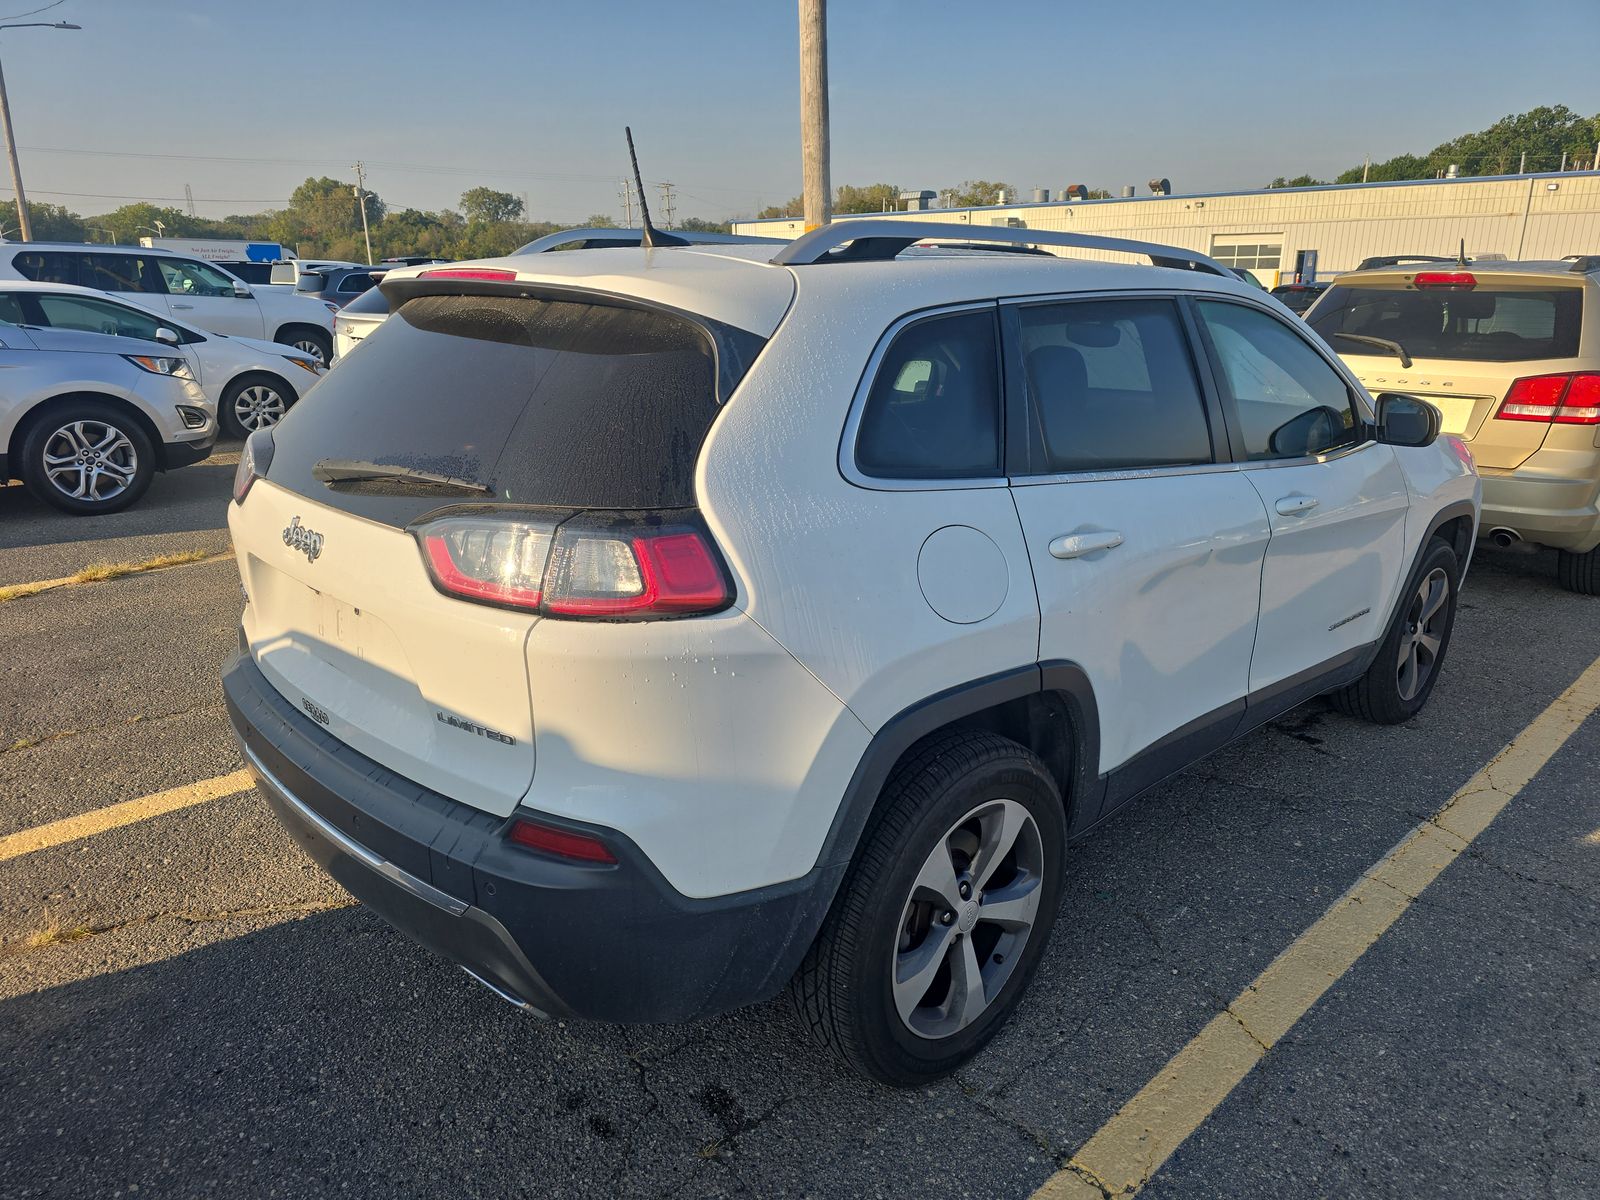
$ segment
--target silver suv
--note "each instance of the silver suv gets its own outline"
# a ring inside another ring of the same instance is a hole
[[[145,340],[84,331],[27,326],[16,296],[0,297],[0,450],[0,481],[19,477],[33,494],[60,510],[81,515],[119,511],[137,501],[149,487],[154,474],[201,461],[209,455],[219,433],[215,412],[181,353]]]

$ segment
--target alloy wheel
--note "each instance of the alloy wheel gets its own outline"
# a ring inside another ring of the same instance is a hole
[[[74,499],[93,502],[110,500],[124,492],[134,481],[139,467],[136,448],[122,429],[102,421],[86,419],[74,421],[57,429],[45,442],[43,457],[46,479],[61,493]]]
[[[292,348],[313,357],[321,365],[326,366],[326,359],[322,346],[314,339],[307,337],[301,337],[290,343]]]
[[[255,384],[240,391],[233,401],[233,413],[240,425],[247,431],[253,431],[273,426],[283,417],[286,407],[282,396],[276,389],[264,384]]]
[[[1442,649],[1450,586],[1448,574],[1441,568],[1436,568],[1424,578],[1409,604],[1401,634],[1397,667],[1399,696],[1404,701],[1410,701],[1420,693],[1434,672]]]
[[[901,1020],[912,1033],[927,1039],[945,1038],[969,1026],[995,1001],[1020,960],[1036,920],[1044,869],[1043,840],[1034,818],[1020,802],[999,798],[976,806],[940,837],[921,868],[904,903],[890,970],[894,1003]]]

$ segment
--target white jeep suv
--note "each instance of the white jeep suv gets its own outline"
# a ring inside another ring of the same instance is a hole
[[[391,272],[382,285],[397,312],[277,426],[246,443],[229,518],[246,592],[240,651],[223,676],[233,724],[265,795],[300,844],[364,903],[513,1002],[543,1013],[615,1021],[682,1021],[791,991],[812,1031],[862,1073],[908,1085],[951,1071],[986,1043],[1028,984],[1058,911],[1067,844],[1160,779],[1308,698],[1330,691],[1346,709],[1388,723],[1414,715],[1438,679],[1478,518],[1479,483],[1461,446],[1437,437],[1438,412],[1406,396],[1370,398],[1333,353],[1283,307],[1206,258],[1179,249],[1029,230],[966,231],[972,240],[1138,252],[1161,266],[914,248],[949,227],[878,221],[829,225],[788,245],[602,249]]]
[[[310,297],[271,287],[254,288],[218,265],[156,249],[75,243],[0,243],[0,281],[16,279],[81,286],[113,294],[175,320],[210,332],[245,338],[263,338],[312,355],[325,365],[332,360],[332,318],[338,307]]]

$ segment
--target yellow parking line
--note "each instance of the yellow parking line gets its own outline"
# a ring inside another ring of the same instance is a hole
[[[239,771],[123,802],[0,837],[0,863],[8,860],[244,791],[254,786],[249,770]]]
[[[1315,1002],[1387,931],[1416,898],[1496,818],[1588,717],[1600,709],[1600,663],[1599,659],[1429,818],[1411,831],[1209,1023],[1074,1154],[1066,1166],[1034,1192],[1034,1200],[1102,1200],[1134,1196]]]

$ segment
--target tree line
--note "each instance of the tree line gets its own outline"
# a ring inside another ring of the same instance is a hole
[[[1402,154],[1386,160],[1350,167],[1328,182],[1305,174],[1292,178],[1278,177],[1266,186],[1270,188],[1317,186],[1331,182],[1340,184],[1419,180],[1440,177],[1454,164],[1460,176],[1485,176],[1554,171],[1562,169],[1594,169],[1600,133],[1600,114],[1586,117],[1562,105],[1536,107],[1525,113],[1507,115],[1486,129],[1452,138],[1424,154]]]
[[[367,258],[356,186],[347,181],[322,177],[306,179],[292,194],[286,208],[214,219],[190,216],[186,211],[142,202],[129,204],[102,215],[82,216],[60,205],[29,202],[34,239],[44,241],[76,241],[133,244],[142,236],[264,241],[282,244],[301,256],[363,262]],[[371,189],[364,194],[374,260],[404,255],[425,255],[449,259],[492,257],[506,254],[534,238],[569,227],[559,223],[529,219],[519,196],[486,187],[474,187],[461,195],[458,209],[427,211],[412,208],[392,209]],[[675,228],[703,231],[727,231],[729,225],[691,217],[676,224]],[[593,214],[584,224],[611,229],[619,223],[607,214]]]

